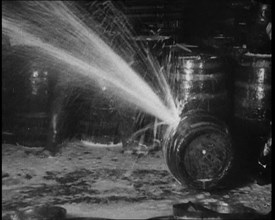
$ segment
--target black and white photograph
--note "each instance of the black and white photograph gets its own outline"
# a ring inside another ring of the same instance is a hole
[[[59,1],[4,0],[2,4],[2,220],[95,220],[138,219],[151,220],[198,219],[267,220],[272,218],[272,103],[271,99],[272,83],[272,0],[81,0]]]

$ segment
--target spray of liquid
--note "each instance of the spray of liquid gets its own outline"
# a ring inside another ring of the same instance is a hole
[[[101,35],[98,23],[93,18],[89,18],[90,26],[80,18],[80,14],[77,8],[71,3],[59,1],[22,1],[18,8],[3,4],[2,15],[2,34],[7,35],[11,40],[17,44],[30,47],[40,51],[40,55],[45,59],[51,60],[57,66],[59,65],[68,69],[75,74],[80,74],[90,79],[94,82],[103,85],[109,89],[113,95],[130,104],[135,106],[141,110],[154,116],[159,119],[164,123],[174,127],[179,123],[180,118],[169,88],[164,78],[154,66],[153,59],[147,59],[147,61],[152,67],[152,75],[158,76],[156,81],[165,95],[161,98],[147,82],[116,52]]]

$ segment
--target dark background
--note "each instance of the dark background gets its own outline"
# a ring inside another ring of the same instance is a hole
[[[271,14],[266,14],[265,23],[256,25],[258,13],[256,3],[271,3],[271,1],[227,0],[146,0],[117,0],[113,3],[127,16],[133,26],[136,35],[155,36],[170,36],[170,41],[166,44],[182,43],[193,44],[214,49],[221,53],[228,52],[225,48],[241,47],[246,44],[248,49],[255,52],[263,53],[270,52],[270,42],[265,32],[266,23],[270,20]],[[38,80],[40,91],[36,96],[31,96],[31,88],[29,84],[30,78],[29,61],[33,58],[29,57],[19,57],[12,55],[11,51],[16,49],[10,45],[9,40],[3,36],[2,41],[2,124],[3,126],[2,131],[9,135],[4,135],[4,139],[9,139],[10,134],[16,133],[21,134],[25,137],[36,137],[37,140],[47,139],[48,133],[48,127],[47,123],[51,117],[51,104],[59,102],[58,96],[62,96],[65,92],[69,98],[64,103],[69,103],[66,112],[72,112],[64,116],[68,122],[76,118],[89,112],[90,118],[77,118],[82,124],[75,121],[64,126],[71,134],[65,133],[63,137],[73,136],[77,133],[90,133],[96,131],[99,135],[104,133],[104,129],[100,132],[100,127],[109,128],[105,131],[106,135],[112,132],[116,133],[118,128],[117,115],[107,102],[97,96],[93,100],[96,105],[96,109],[86,105],[82,109],[74,110],[76,106],[80,106],[83,101],[77,94],[86,93],[78,89],[69,89],[70,93],[65,90],[59,94],[54,93],[53,86],[56,80],[48,78],[43,81],[43,66],[39,67],[42,74]],[[93,12],[90,6],[94,1],[79,1],[78,4],[82,6],[92,14]],[[91,124],[99,124],[105,119],[109,120],[96,127],[86,130]],[[17,2],[9,2],[14,7],[16,7]],[[43,111],[45,114],[36,114]]]

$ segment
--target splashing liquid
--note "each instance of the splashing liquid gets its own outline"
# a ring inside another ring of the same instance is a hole
[[[43,58],[53,62],[55,66],[61,66],[75,73],[87,77],[98,84],[106,86],[115,96],[147,113],[152,115],[159,119],[164,123],[174,127],[179,123],[180,119],[173,99],[168,86],[164,78],[157,69],[153,68],[153,74],[159,74],[157,80],[165,92],[165,101],[160,98],[156,93],[142,77],[128,65],[128,63],[117,54],[100,35],[96,27],[99,25],[91,18],[88,20],[93,24],[88,26],[81,20],[79,11],[72,3],[57,1],[21,1],[21,8],[10,7],[7,5],[3,4],[2,15],[2,34],[7,35],[16,44],[24,45],[38,50]],[[149,63],[154,64],[150,58]],[[95,27],[94,30],[90,26]]]

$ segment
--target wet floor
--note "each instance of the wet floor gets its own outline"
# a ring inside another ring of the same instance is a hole
[[[235,204],[241,204],[260,213],[265,214],[271,211],[271,184],[260,186],[252,180],[230,189],[222,188],[209,192],[198,191],[179,184],[174,180],[167,170],[161,152],[154,152],[140,156],[134,154],[122,152],[122,148],[120,144],[110,147],[88,147],[77,141],[63,144],[62,151],[55,157],[51,157],[40,148],[30,148],[19,145],[2,144],[2,217],[17,210],[23,210],[38,205],[57,205],[63,207],[67,210],[67,218],[86,217],[91,217],[126,219],[144,219],[159,216],[169,216],[173,213],[172,205],[181,202],[198,202],[206,204],[220,203]]]

